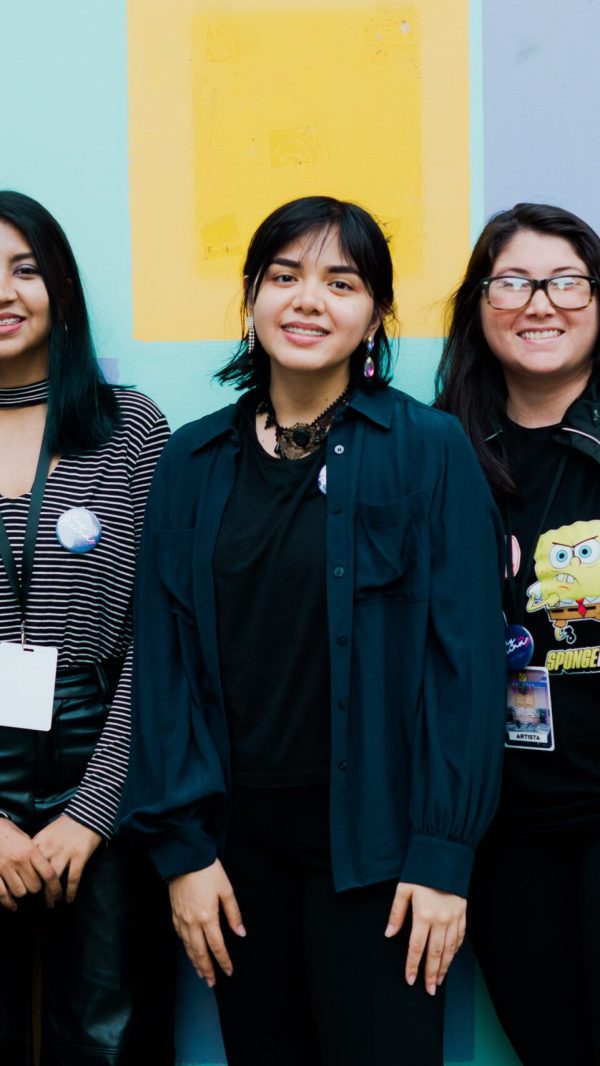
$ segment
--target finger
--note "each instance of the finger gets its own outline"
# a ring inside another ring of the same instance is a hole
[[[429,931],[429,927],[426,923],[415,921],[413,916],[413,923],[408,946],[405,976],[408,984],[413,985],[416,980],[420,963],[424,953]]]
[[[80,858],[73,858],[69,864],[66,888],[66,903],[72,903],[76,896],[85,864]]]
[[[402,889],[399,886],[396,890],[385,933],[385,937],[391,937],[397,934],[402,927],[406,918],[410,904],[411,896],[410,892]]]
[[[233,968],[230,957],[226,949],[220,924],[218,920],[204,926],[204,934],[211,952],[221,968],[228,976],[232,976]]]
[[[221,896],[222,907],[228,923],[232,931],[241,937],[247,936],[243,923],[242,916],[233,891]]]
[[[459,949],[462,941],[459,936],[459,929],[458,922],[451,922],[446,931],[443,951],[440,962],[438,974],[436,980],[437,987],[441,986],[455,955]]]
[[[29,881],[29,885],[24,876],[21,875],[20,870],[14,868],[6,870],[3,876],[7,887],[12,896],[16,899],[24,897],[28,891],[34,893],[40,890],[42,883],[32,872],[27,879]]]
[[[14,899],[10,893],[3,879],[0,876],[0,905],[6,909],[15,912],[17,909],[17,905]]]
[[[440,969],[441,961],[444,950],[446,925],[432,927],[430,931],[428,940],[427,953],[425,963],[425,984],[426,990],[430,995],[434,996],[437,989],[437,981]]]
[[[45,899],[48,906],[52,907],[62,897],[62,888],[57,871],[50,861],[38,850],[37,854],[32,858],[32,863],[35,870],[43,882]],[[43,886],[40,881],[40,888]]]
[[[197,930],[195,934],[191,933],[188,927],[178,927],[179,923],[174,923],[177,933],[181,938],[188,956],[198,976],[202,979],[206,980],[208,987],[213,988],[216,982],[214,969],[202,930]]]

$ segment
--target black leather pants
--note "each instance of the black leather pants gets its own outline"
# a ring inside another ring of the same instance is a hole
[[[41,959],[42,998],[41,1021],[42,1039],[41,1066],[164,1066],[174,1063],[173,1022],[175,986],[175,948],[166,889],[147,860],[116,840],[98,848],[86,866],[74,904],[59,903],[52,911],[45,908],[42,894],[23,898],[14,914],[0,907],[0,1065],[5,1066],[32,1066],[31,998],[34,946]],[[31,835],[60,814],[77,788],[104,723],[111,689],[92,667],[61,676],[56,685],[53,726],[48,734],[0,727],[0,808]]]

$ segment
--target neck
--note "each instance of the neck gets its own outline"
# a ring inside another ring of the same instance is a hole
[[[512,421],[526,428],[539,428],[560,423],[572,403],[579,397],[584,390],[590,377],[590,369],[585,374],[567,382],[536,381],[534,390],[529,382],[507,380],[507,414]]]
[[[309,371],[302,374],[287,374],[278,367],[272,367],[269,394],[279,425],[286,426],[299,422],[310,423],[332,404],[348,387],[349,379],[348,366],[334,368],[337,373],[330,372],[326,375]]]
[[[48,379],[48,358],[41,359],[37,358],[30,360],[17,359],[13,360],[8,359],[4,360],[0,359],[0,388],[6,388],[27,386]]]

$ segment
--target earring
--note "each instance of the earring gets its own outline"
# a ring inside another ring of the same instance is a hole
[[[375,373],[375,365],[371,354],[375,346],[375,342],[373,336],[369,335],[366,344],[367,355],[364,362],[363,369],[363,374],[366,379],[371,379]]]
[[[250,356],[253,352],[255,344],[255,331],[254,327],[253,316],[248,316],[247,325],[247,331],[248,335],[247,344],[247,351]]]

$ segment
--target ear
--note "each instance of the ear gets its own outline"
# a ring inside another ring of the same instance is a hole
[[[243,280],[243,285],[245,297],[247,313],[253,314],[253,301],[252,294],[249,289],[249,279],[247,275],[244,275]]]
[[[364,340],[366,342],[369,336],[374,336],[382,321],[381,315],[375,310],[374,310],[372,318],[367,330]]]

